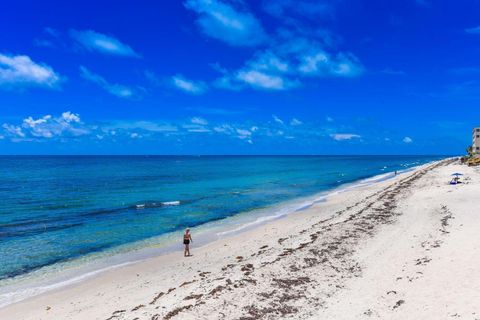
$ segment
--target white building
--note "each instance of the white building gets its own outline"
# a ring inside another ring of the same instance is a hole
[[[473,129],[472,142],[472,149],[473,153],[479,153],[480,155],[480,127],[478,127]]]

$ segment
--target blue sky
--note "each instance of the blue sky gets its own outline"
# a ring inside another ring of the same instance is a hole
[[[229,0],[136,1],[123,4],[117,1],[39,1],[5,0],[0,13],[0,154],[462,154],[471,140],[471,128],[480,125],[480,1],[399,0],[395,1],[339,0],[326,1],[288,0]]]

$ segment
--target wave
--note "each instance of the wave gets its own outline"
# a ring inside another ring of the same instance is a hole
[[[142,203],[131,206],[128,208],[141,209],[155,208],[172,206],[177,206],[181,204],[181,201],[177,201],[179,200],[175,201],[156,202],[152,202],[154,201]]]

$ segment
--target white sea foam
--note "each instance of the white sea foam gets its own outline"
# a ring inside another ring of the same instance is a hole
[[[162,205],[167,206],[176,206],[180,205],[180,201],[169,201],[167,202],[162,202]]]

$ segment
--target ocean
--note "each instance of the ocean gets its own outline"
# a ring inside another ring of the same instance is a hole
[[[212,240],[301,209],[323,198],[318,195],[377,176],[388,179],[394,171],[401,171],[442,158],[437,156],[2,156],[0,160],[0,286],[0,294],[8,294],[6,287],[17,279],[27,279],[44,271],[57,272],[64,267],[103,259],[103,266],[126,261],[114,257],[138,251],[143,247],[156,250],[170,245],[172,250],[181,249],[181,231],[187,227],[193,228],[193,234],[204,235],[203,241]]]

